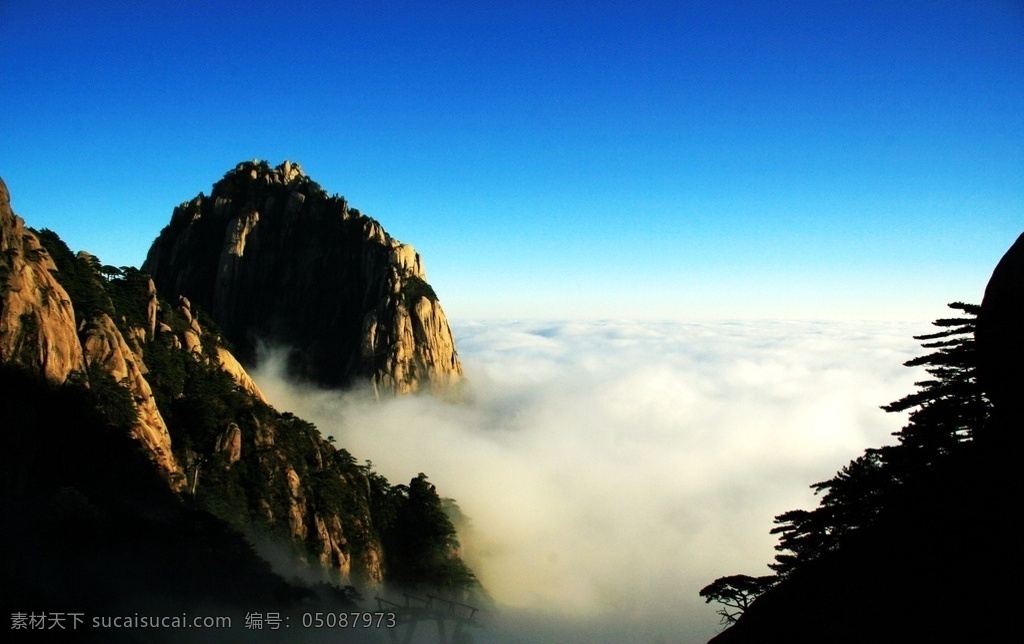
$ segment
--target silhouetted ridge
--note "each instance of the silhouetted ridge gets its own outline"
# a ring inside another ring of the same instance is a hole
[[[917,383],[918,391],[884,407],[888,411],[910,411],[908,422],[897,434],[896,445],[868,449],[831,479],[811,486],[822,498],[815,510],[792,510],[776,517],[779,541],[773,575],[754,577],[739,575],[720,578],[700,591],[705,599],[722,603],[723,624],[733,624],[712,641],[719,642],[831,642],[984,641],[1002,631],[1002,624],[985,616],[991,591],[1006,588],[1005,577],[1016,501],[1005,455],[998,457],[985,445],[1008,427],[994,423],[999,407],[979,380],[981,358],[975,336],[981,306],[958,303],[949,305],[962,315],[935,321],[938,331],[917,337],[930,352],[905,364],[924,367],[931,378]]]
[[[977,337],[979,357],[979,378],[996,406],[991,449],[993,455],[1020,454],[1024,426],[1024,235],[1021,235],[1000,260],[987,286],[979,315]]]

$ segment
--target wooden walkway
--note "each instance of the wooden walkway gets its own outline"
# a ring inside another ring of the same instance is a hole
[[[381,597],[375,597],[380,611],[394,613],[396,617],[396,627],[389,630],[391,641],[396,644],[399,642],[399,628],[404,629],[402,644],[412,644],[418,624],[423,621],[433,621],[436,625],[439,644],[461,644],[474,641],[469,629],[481,626],[474,620],[479,608],[427,594],[425,598],[403,593],[404,605]],[[453,627],[449,635],[449,622]]]

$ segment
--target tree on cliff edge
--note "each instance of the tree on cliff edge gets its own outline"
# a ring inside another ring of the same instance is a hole
[[[943,330],[914,337],[924,341],[922,346],[935,351],[904,363],[910,367],[924,366],[931,378],[916,383],[920,390],[881,408],[889,412],[910,411],[908,422],[896,435],[897,445],[870,449],[839,471],[834,478],[810,486],[822,497],[818,507],[812,511],[794,510],[778,516],[772,533],[780,534],[779,553],[771,567],[781,576],[827,552],[838,549],[849,535],[872,523],[883,510],[927,477],[928,473],[972,442],[976,433],[984,433],[991,405],[978,384],[974,332],[979,306],[955,302],[949,307],[962,312],[962,316],[941,319],[932,323]]]
[[[960,314],[935,321],[936,332],[915,337],[931,352],[904,364],[924,367],[930,377],[916,384],[919,390],[882,408],[891,412],[910,411],[907,424],[896,434],[897,444],[868,449],[829,480],[811,486],[822,499],[814,510],[792,510],[776,517],[773,533],[780,535],[773,577],[755,578],[739,575],[720,578],[700,591],[701,597],[722,603],[723,624],[734,625],[719,636],[725,642],[761,641],[769,636],[787,641],[859,641],[868,625],[908,592],[918,595],[918,609],[874,641],[892,641],[898,634],[921,638],[925,633],[976,629],[982,619],[973,590],[992,566],[992,551],[1001,538],[999,505],[985,500],[1005,492],[983,481],[985,469],[975,442],[992,430],[992,404],[978,380],[978,354],[974,337],[980,306],[956,303],[949,305]]]
[[[754,577],[746,575],[732,575],[718,578],[698,592],[708,603],[715,601],[723,606],[717,611],[721,618],[720,624],[729,625],[737,621],[738,617],[746,610],[754,599],[764,593],[776,581],[773,576]]]
[[[471,590],[479,585],[473,573],[460,557],[460,546],[454,525],[444,510],[444,505],[435,488],[427,479],[426,475],[422,473],[410,481],[409,487],[398,486],[400,491],[394,526],[388,539],[390,545],[389,576],[400,584],[457,594]]]

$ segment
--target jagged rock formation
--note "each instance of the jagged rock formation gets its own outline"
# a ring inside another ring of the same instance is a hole
[[[421,567],[409,574],[409,543],[423,543],[422,534],[455,532],[442,513],[417,510],[424,503],[440,504],[439,499],[411,498],[406,486],[395,486],[322,436],[312,424],[272,408],[226,344],[218,326],[186,297],[178,296],[172,304],[162,298],[150,276],[133,268],[104,266],[85,251],[74,255],[53,231],[33,231],[11,212],[6,186],[0,181],[0,378],[39,406],[58,400],[56,409],[23,408],[0,389],[5,414],[1,464],[0,510],[33,505],[32,499],[57,495],[97,522],[112,502],[121,513],[120,495],[132,496],[131,507],[157,507],[183,519],[167,519],[171,528],[204,542],[193,530],[213,518],[197,519],[181,507],[208,512],[258,541],[283,545],[313,578],[378,591],[390,581],[450,591],[479,587],[448,536],[415,562]],[[124,458],[133,459],[129,474],[162,484],[162,491],[118,489]],[[431,316],[434,303],[415,300],[421,326],[429,337],[437,337],[443,328]],[[413,270],[419,259],[413,251],[395,247],[395,274]],[[51,437],[73,436],[75,449],[65,449],[65,442],[49,447]],[[73,464],[55,476],[46,470],[50,461]],[[38,510],[40,530],[52,520],[44,507]],[[30,568],[19,564],[18,580],[32,575]],[[12,540],[23,545],[35,541],[19,533]],[[420,518],[402,523],[394,518],[410,513]],[[164,529],[158,521],[143,531]],[[395,384],[409,382],[400,372]],[[123,521],[138,521],[133,511]],[[391,298],[396,311],[405,305]],[[176,503],[164,495],[176,492]]]
[[[143,444],[153,460],[176,488],[183,479],[183,473],[172,452],[170,437],[166,424],[155,402],[152,390],[145,377],[146,368],[142,361],[138,342],[130,337],[133,348],[117,328],[110,316],[104,313],[84,321],[81,326],[80,335],[86,362],[93,379],[104,373],[128,391],[135,411],[136,420],[131,429],[132,436]]]
[[[135,441],[121,428],[114,428],[89,390],[72,383],[56,385],[23,366],[0,362],[0,408],[4,409],[0,448],[0,607],[15,613],[72,610],[94,615],[166,614],[168,608],[191,614],[227,614],[242,615],[253,606],[275,606],[280,611],[356,610],[354,602],[338,602],[334,593],[321,593],[307,585],[286,581],[255,553],[249,542],[236,530],[173,493]],[[151,641],[154,629],[133,633],[121,630],[117,635],[79,628],[74,641]],[[248,639],[240,628],[237,636],[221,632],[220,640],[237,641]]]
[[[63,383],[71,373],[85,371],[84,359],[76,328],[73,308],[69,296],[52,274],[57,268],[37,238],[11,210],[9,193],[5,183],[0,178],[0,361],[17,364],[42,372],[49,381]]]
[[[131,434],[144,445],[151,459],[173,485],[183,477],[172,453],[167,428],[154,402],[137,352],[133,351],[107,314],[100,312],[77,321],[71,297],[57,279],[58,267],[36,234],[24,226],[24,222],[11,211],[7,187],[0,181],[0,236],[3,254],[0,265],[3,280],[0,304],[0,362],[17,364],[39,372],[49,381],[59,384],[76,377],[88,381],[106,374],[127,388],[135,411],[135,420],[131,425]]]
[[[335,448],[321,438],[313,427],[294,417],[278,415],[263,405],[246,405],[244,401],[218,433],[213,434],[212,449],[188,448],[185,459],[188,475],[188,493],[203,505],[220,508],[218,513],[236,525],[254,527],[256,536],[265,539],[282,536],[313,575],[366,589],[380,590],[385,580],[384,557],[380,536],[374,532],[374,523],[370,508],[370,484],[366,474],[346,452]],[[258,476],[259,483],[254,490],[249,479]]]
[[[343,386],[365,381],[381,392],[408,393],[425,387],[443,392],[463,375],[449,326],[433,289],[426,283],[421,258],[412,247],[390,237],[376,221],[349,207],[344,198],[329,195],[296,165],[287,161],[273,169],[265,162],[243,162],[214,185],[211,196],[200,195],[176,208],[170,223],[153,243],[142,269],[151,273],[161,294],[185,296],[212,315],[245,364],[254,364],[260,341],[291,349],[289,367],[295,374],[326,386]]]

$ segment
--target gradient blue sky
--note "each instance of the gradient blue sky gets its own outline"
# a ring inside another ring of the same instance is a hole
[[[175,205],[205,190],[241,159],[295,160],[331,193],[337,192],[420,252],[449,317],[858,318],[929,320],[943,313],[947,300],[979,301],[991,268],[1024,227],[1024,5],[1019,1],[553,2],[63,2],[0,0],[0,173],[12,192],[14,209],[33,226],[56,229],[73,248],[87,248],[107,263],[138,265]]]

